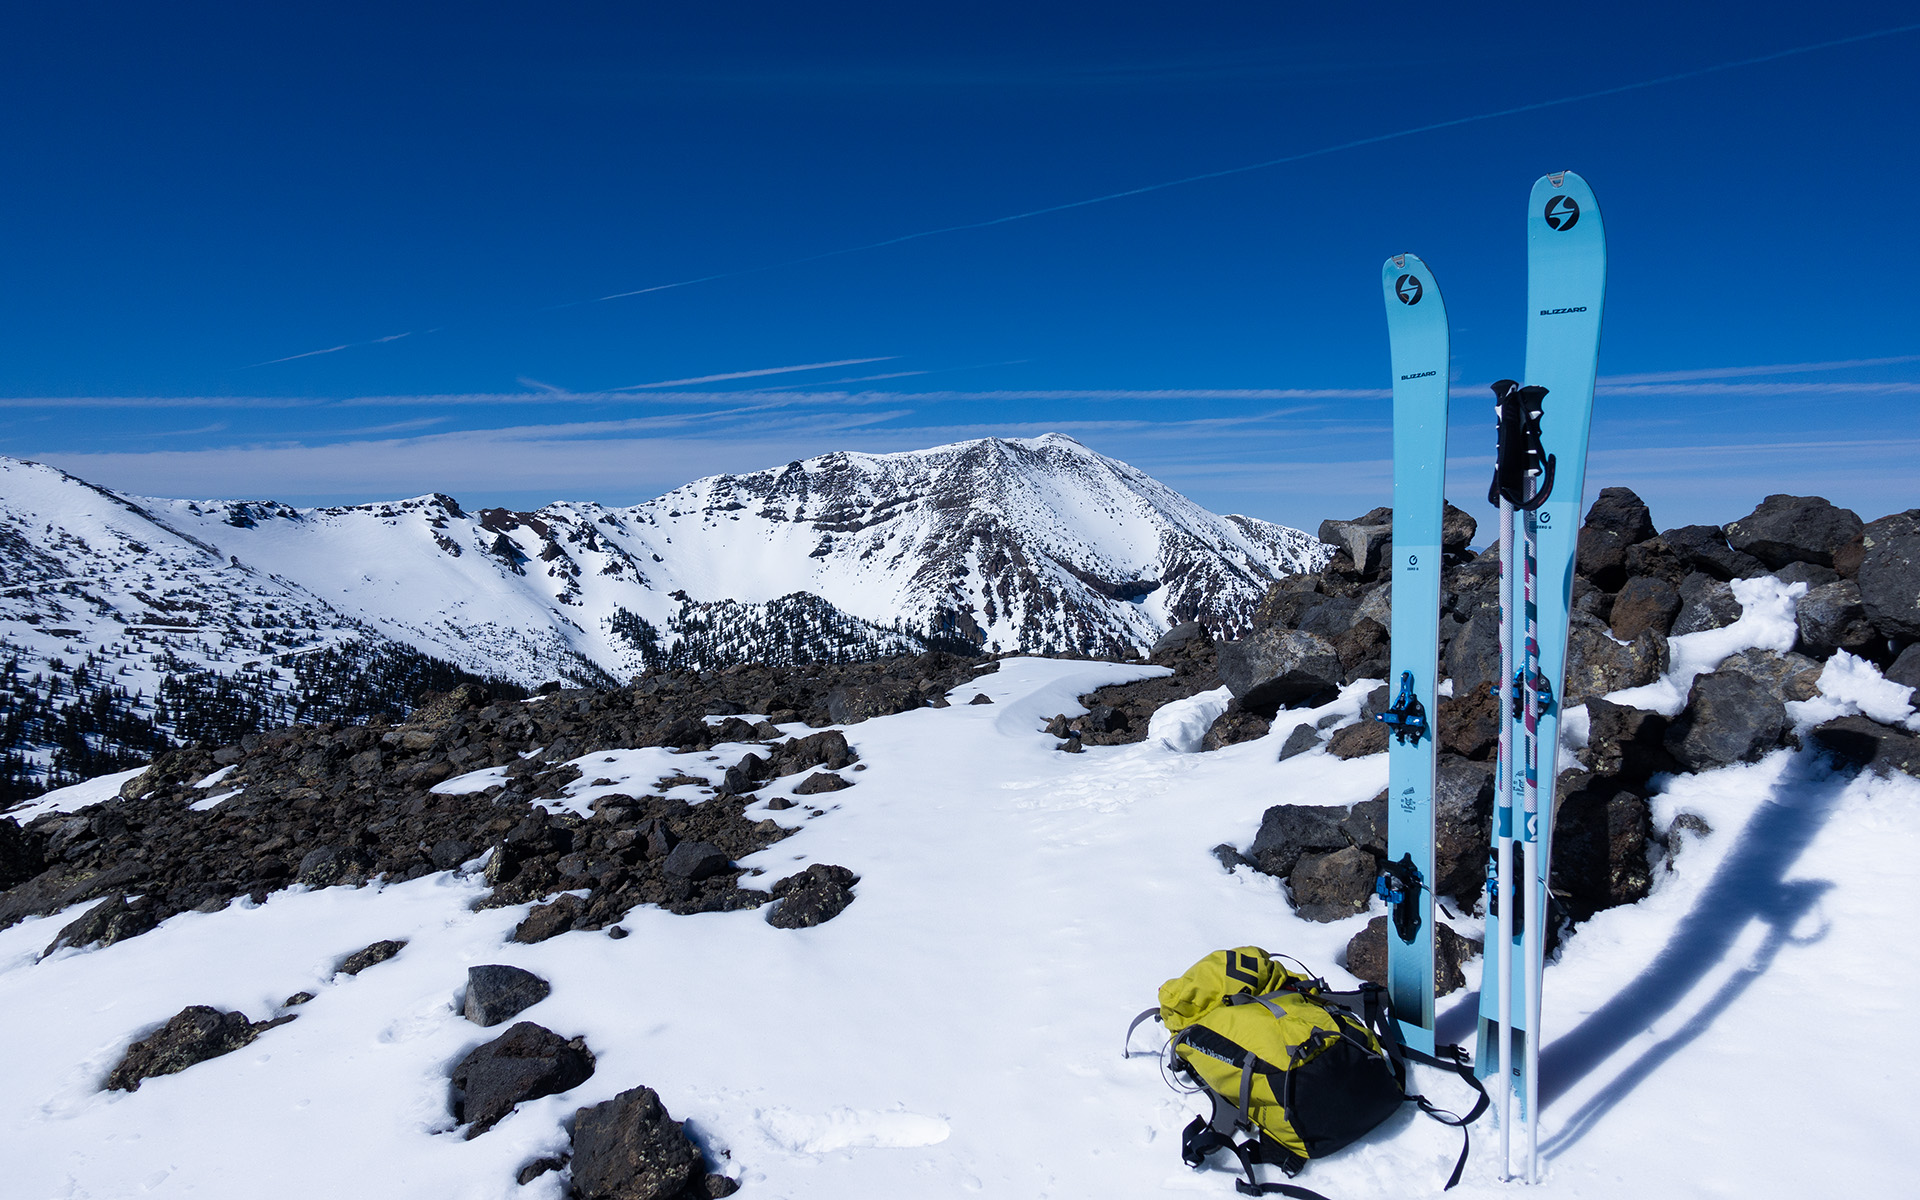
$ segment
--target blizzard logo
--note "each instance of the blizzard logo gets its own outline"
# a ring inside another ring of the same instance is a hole
[[[1540,310],[1539,315],[1544,316],[1587,312],[1587,306],[1579,306],[1575,307],[1567,307],[1544,310]]]
[[[1402,381],[1430,377],[1437,374],[1437,370],[1430,370],[1428,371],[1403,375],[1399,377]]]

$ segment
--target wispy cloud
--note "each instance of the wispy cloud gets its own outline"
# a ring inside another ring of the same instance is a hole
[[[1920,361],[1920,355],[1901,355],[1897,356],[1790,364],[1756,365],[1693,369],[1606,376],[1599,377],[1598,384],[1613,386],[1676,382],[1754,376],[1809,373],[1864,368],[1909,363]]]
[[[611,392],[620,392],[700,384],[865,364],[892,360],[899,356],[879,356],[756,369],[661,381],[606,389]]]

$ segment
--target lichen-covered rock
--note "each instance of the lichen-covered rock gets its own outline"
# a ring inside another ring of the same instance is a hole
[[[1575,706],[1588,698],[1654,682],[1666,669],[1668,665],[1667,639],[1652,628],[1643,629],[1629,644],[1623,645],[1612,637],[1608,628],[1593,615],[1577,610],[1569,614],[1568,648],[1561,702]]]
[[[117,895],[101,902],[62,928],[53,940],[41,953],[43,958],[64,947],[82,947],[97,944],[103,947],[148,931],[156,924],[151,907],[143,903],[130,903],[123,897]]]
[[[1668,635],[1674,637],[1730,625],[1740,617],[1742,609],[1729,584],[1697,570],[1682,580],[1679,589],[1682,604]]]
[[[1904,642],[1920,640],[1920,508],[1878,520],[1862,529],[1861,552],[1856,578],[1867,617],[1883,636]]]
[[[1302,854],[1288,878],[1295,910],[1304,919],[1320,922],[1339,920],[1365,911],[1374,890],[1378,862],[1373,855],[1355,845],[1328,853]]]
[[[158,1030],[131,1044],[120,1062],[108,1076],[105,1087],[110,1090],[136,1091],[144,1079],[175,1073],[246,1046],[265,1031],[293,1019],[292,1015],[257,1023],[251,1022],[240,1012],[223,1012],[210,1006],[192,1005],[183,1009]]]
[[[1613,637],[1630,642],[1644,631],[1650,630],[1663,636],[1668,634],[1680,610],[1682,601],[1677,587],[1661,577],[1642,577],[1628,578],[1620,588],[1610,610],[1609,618]]]
[[[1869,655],[1885,640],[1868,617],[1858,584],[1854,580],[1839,579],[1834,582],[1813,588],[1797,603],[1795,616],[1799,632],[1799,648],[1809,655],[1820,658],[1828,657],[1836,650],[1845,650],[1851,653]]]
[[[408,944],[405,939],[377,941],[346,957],[337,968],[338,972],[349,976],[356,975],[370,967],[389,960],[397,955]]]
[[[639,1087],[619,1093],[613,1099],[575,1111],[572,1136],[572,1186],[580,1200],[681,1200],[704,1172],[701,1155],[667,1112],[653,1088]]]

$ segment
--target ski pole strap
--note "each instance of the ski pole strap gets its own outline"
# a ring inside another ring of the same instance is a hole
[[[1547,499],[1552,489],[1555,469],[1555,456],[1545,455],[1540,426],[1546,387],[1524,386],[1513,380],[1501,380],[1492,385],[1496,398],[1497,440],[1495,474],[1489,488],[1488,503],[1495,504],[1505,498],[1515,509],[1526,511],[1535,509]],[[1530,476],[1537,478],[1534,496],[1526,496],[1526,483]]]

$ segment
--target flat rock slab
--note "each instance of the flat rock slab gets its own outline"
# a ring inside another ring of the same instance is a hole
[[[546,998],[551,990],[549,983],[531,972],[511,965],[488,964],[469,967],[467,989],[463,1004],[463,1017],[483,1027],[495,1026]]]
[[[125,1056],[109,1075],[105,1086],[110,1090],[137,1091],[143,1079],[179,1072],[204,1061],[227,1054],[251,1043],[264,1031],[294,1019],[292,1014],[265,1022],[251,1023],[242,1012],[223,1012],[210,1006],[194,1005],[181,1010],[160,1029],[129,1046]]]

